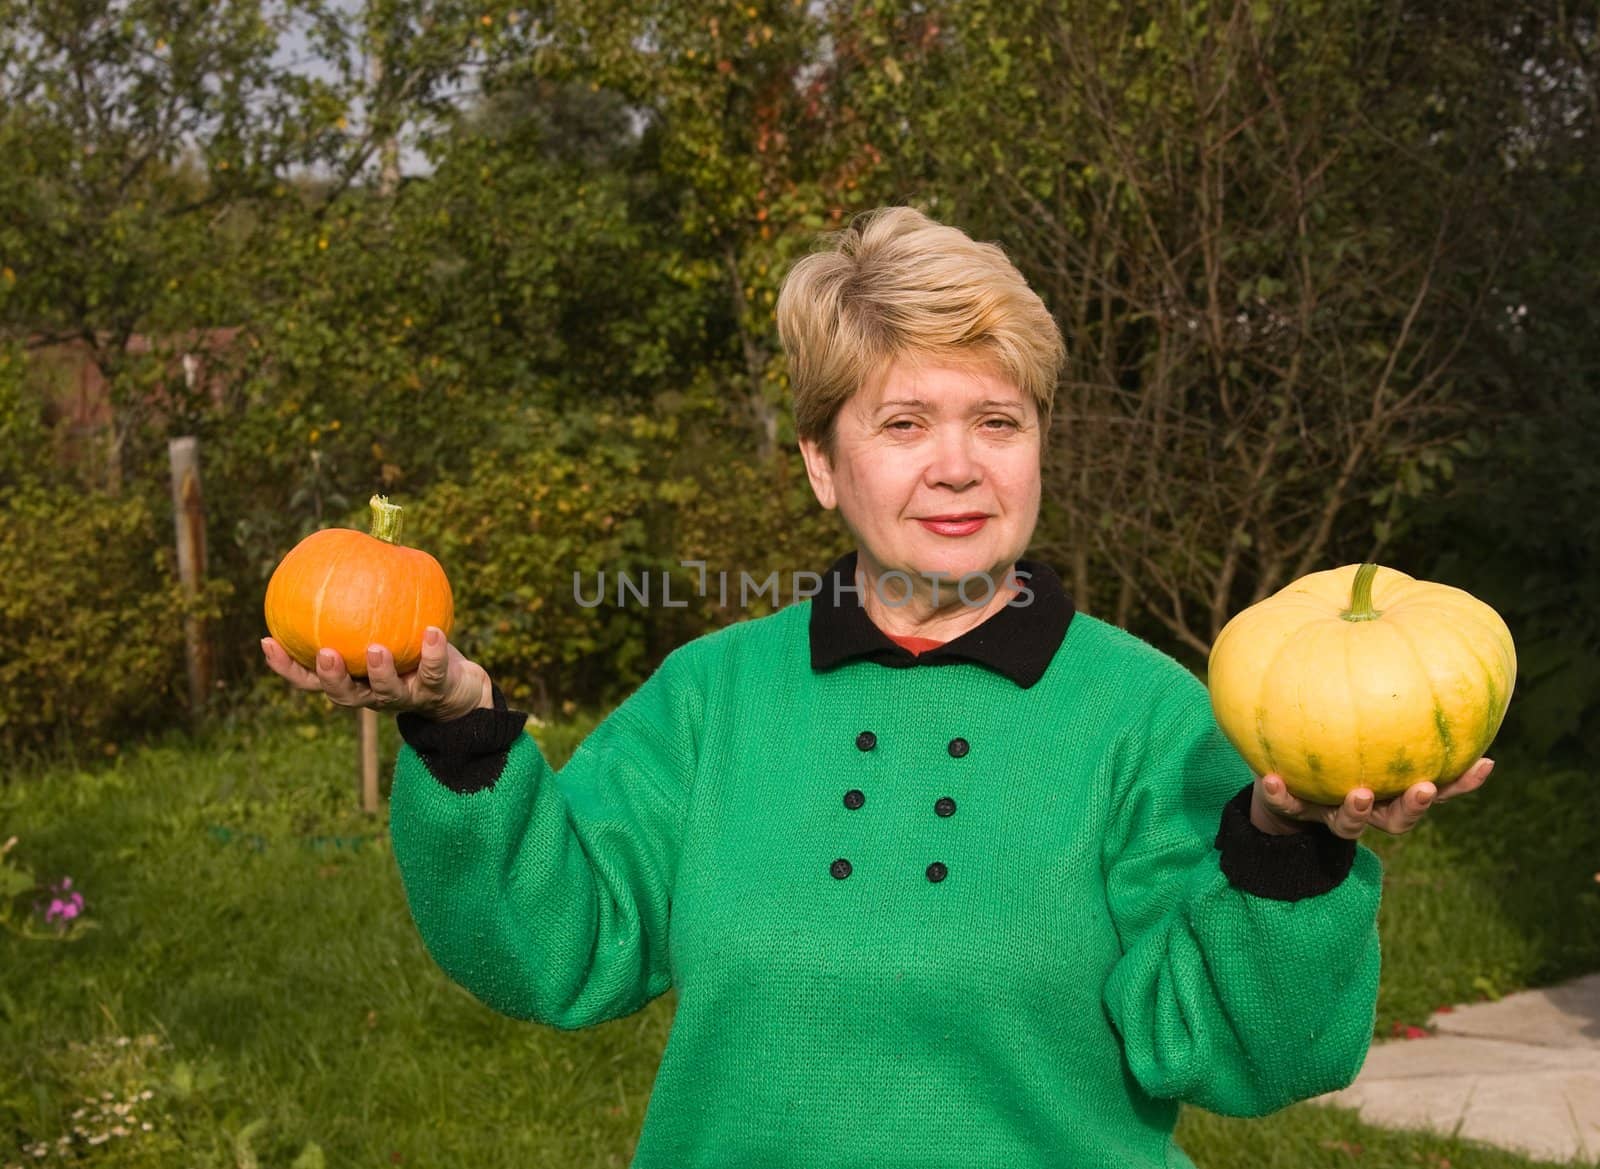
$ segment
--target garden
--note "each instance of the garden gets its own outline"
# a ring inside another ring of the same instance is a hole
[[[438,558],[454,587],[454,644],[489,671],[555,766],[679,644],[775,607],[718,605],[696,574],[820,571],[850,544],[835,516],[816,506],[799,454],[772,305],[788,268],[858,211],[903,202],[1003,247],[1057,318],[1069,352],[1049,440],[1034,557],[1056,566],[1078,609],[1134,632],[1201,673],[1228,618],[1312,570],[1371,560],[1469,591],[1502,615],[1517,645],[1517,677],[1488,784],[1400,837],[1363,837],[1384,863],[1377,1039],[1427,1043],[1434,1012],[1600,972],[1600,332],[1600,222],[1591,209],[1600,156],[1600,30],[1594,10],[1535,0],[1081,3],[911,0],[518,4],[512,0],[0,0],[0,728],[0,1167],[627,1166],[674,1013],[671,990],[632,1016],[571,1033],[498,1016],[439,972],[410,919],[389,842],[387,800],[401,741],[391,716],[365,741],[356,715],[288,687],[261,662],[266,585],[281,557],[313,531],[365,527],[373,493],[405,506],[405,542]],[[1375,1128],[1347,1110],[1307,1102],[1255,1120],[1184,1110],[1177,1139],[1200,1169],[1354,1166],[1525,1169],[1536,1161],[1455,1135]],[[684,606],[575,603],[575,578],[669,576]],[[198,456],[187,486],[173,472],[179,442]],[[362,760],[376,761],[376,806],[362,800]]]

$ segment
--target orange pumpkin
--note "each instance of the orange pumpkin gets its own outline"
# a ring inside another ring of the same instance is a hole
[[[428,625],[438,626],[447,636],[453,625],[453,595],[442,566],[428,553],[399,544],[402,509],[379,495],[372,496],[372,534],[341,528],[322,529],[304,538],[280,561],[268,583],[264,616],[270,633],[299,664],[313,669],[317,652],[325,646],[340,653],[351,676],[366,677],[366,648],[375,643],[389,648],[399,673],[410,672],[420,662],[422,639]]]

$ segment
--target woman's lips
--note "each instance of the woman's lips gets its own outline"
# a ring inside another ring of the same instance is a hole
[[[979,516],[956,520],[942,520],[922,519],[918,521],[928,530],[936,534],[955,537],[969,535],[978,531],[987,521],[987,517]]]

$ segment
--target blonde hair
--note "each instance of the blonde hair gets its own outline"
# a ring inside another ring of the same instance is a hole
[[[1055,389],[1065,358],[1064,342],[1054,318],[998,244],[977,242],[957,228],[940,224],[912,207],[884,207],[855,216],[847,228],[828,237],[824,248],[799,260],[784,279],[776,305],[777,325],[787,358],[797,435],[818,443],[831,460],[836,417],[845,402],[899,359],[982,366],[1011,380],[1036,402],[1042,432],[1048,428]]]

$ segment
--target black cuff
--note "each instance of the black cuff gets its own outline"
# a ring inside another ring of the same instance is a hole
[[[452,791],[467,794],[492,787],[504,769],[509,750],[523,732],[527,713],[509,710],[505,697],[496,683],[491,683],[494,709],[476,709],[463,716],[443,721],[432,720],[409,710],[397,714],[397,727],[402,737],[418,754],[437,780]]]
[[[1310,824],[1300,833],[1279,836],[1261,831],[1250,820],[1253,785],[1247,785],[1225,805],[1214,846],[1221,851],[1220,867],[1233,886],[1251,894],[1279,901],[1295,901],[1324,894],[1338,886],[1349,873],[1356,855],[1356,841],[1337,836],[1323,824]]]

